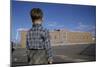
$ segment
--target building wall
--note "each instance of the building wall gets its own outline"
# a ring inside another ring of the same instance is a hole
[[[26,37],[27,31],[20,31],[21,37],[21,42],[20,40],[21,48],[26,48]]]
[[[52,44],[52,46],[56,46],[56,45],[60,44],[60,45],[64,43],[77,43],[75,44],[82,43],[93,43],[94,41],[93,42],[93,38],[91,34],[92,33],[86,32],[72,32],[64,30],[53,30],[55,31],[50,31],[50,40]],[[24,48],[26,47],[26,35],[27,31],[20,31],[21,33],[21,40],[20,44],[21,42],[21,47]]]
[[[52,33],[50,34],[51,38],[51,42],[54,44],[63,43],[69,43],[73,44],[71,43],[75,44],[73,43],[77,44],[81,44],[81,43],[85,44],[89,43],[93,43],[96,41],[94,41],[92,36],[90,32],[72,32],[64,30],[55,30],[49,33]]]
[[[66,31],[64,30],[57,30],[50,32],[51,42],[52,43],[56,44],[57,43],[61,43],[66,42]]]
[[[92,43],[93,42],[91,33],[87,32],[67,32],[67,42],[70,43]]]

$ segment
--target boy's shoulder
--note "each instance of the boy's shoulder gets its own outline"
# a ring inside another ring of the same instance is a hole
[[[32,31],[31,27],[27,32],[28,33]]]
[[[49,32],[49,29],[45,28],[43,28],[39,30],[36,31],[48,32]],[[28,33],[33,32],[31,31],[35,31],[31,28],[26,32]]]
[[[44,31],[50,31],[46,28],[43,28]]]
[[[45,28],[42,30],[46,33],[50,32],[49,31],[49,29]]]
[[[38,31],[39,32],[32,30],[33,29],[29,29],[27,32],[27,36],[32,36],[30,35],[34,33],[37,32],[38,36],[40,33],[40,35],[45,36],[49,34],[49,29],[45,28],[42,29]]]

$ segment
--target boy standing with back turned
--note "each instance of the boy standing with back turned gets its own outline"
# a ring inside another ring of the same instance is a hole
[[[47,63],[51,64],[53,60],[52,52],[51,43],[50,45],[50,40],[49,31],[48,30],[43,28],[42,26],[43,18],[43,13],[41,9],[39,8],[34,8],[30,11],[30,15],[32,20],[32,27],[27,33],[26,40],[26,44],[27,48],[29,51],[29,56],[28,54],[29,58],[29,64],[49,64]]]

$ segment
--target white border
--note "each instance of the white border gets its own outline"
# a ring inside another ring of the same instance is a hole
[[[10,65],[10,1],[8,0],[0,0],[0,67],[6,67]]]

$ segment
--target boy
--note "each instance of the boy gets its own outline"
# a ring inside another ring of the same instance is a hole
[[[29,64],[46,64],[50,63],[51,64],[53,59],[52,55],[52,51],[50,41],[49,31],[48,30],[43,28],[42,26],[43,18],[43,13],[41,9],[39,8],[34,8],[30,11],[30,15],[32,20],[32,27],[27,33],[26,39],[27,45],[26,43],[27,47],[28,51],[29,49],[29,60],[30,58]]]

